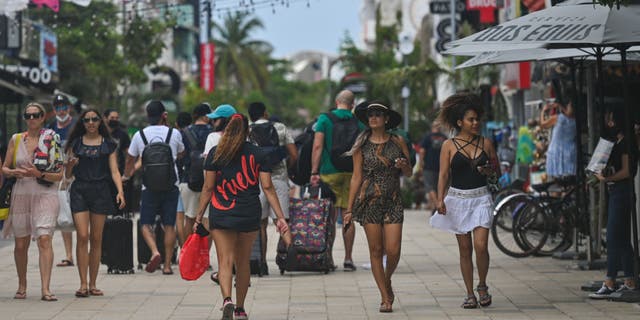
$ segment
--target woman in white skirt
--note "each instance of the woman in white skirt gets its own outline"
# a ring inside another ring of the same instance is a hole
[[[489,266],[488,237],[492,219],[491,209],[492,205],[491,195],[487,187],[487,175],[495,173],[496,153],[490,139],[486,139],[479,134],[481,128],[480,121],[483,111],[479,97],[470,93],[457,93],[445,100],[437,121],[455,132],[455,137],[444,142],[441,150],[439,178],[437,193],[437,214],[433,215],[430,221],[433,227],[456,234],[459,247],[461,271],[467,292],[462,307],[466,309],[489,306],[492,301],[486,281]],[[479,281],[477,287],[478,299],[473,292],[473,268],[472,253],[475,248],[476,254],[476,264],[478,269]]]

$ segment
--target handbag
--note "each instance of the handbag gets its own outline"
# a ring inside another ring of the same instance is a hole
[[[11,195],[12,189],[16,181],[15,177],[10,178],[5,178],[2,185],[0,189],[0,221],[5,220],[8,218],[11,200]],[[16,160],[17,152],[20,142],[22,138],[22,134],[18,133],[15,140],[14,145],[13,157],[12,162],[12,168],[16,168]]]
[[[207,237],[196,233],[194,233],[187,238],[180,251],[179,262],[179,268],[181,276],[184,280],[193,281],[201,277],[206,271],[209,266],[209,246]]]
[[[62,189],[62,185],[64,180],[64,177],[59,183],[58,189],[59,209],[59,213],[57,219],[57,228],[63,231],[74,231],[75,227],[69,201],[69,195],[67,190]]]

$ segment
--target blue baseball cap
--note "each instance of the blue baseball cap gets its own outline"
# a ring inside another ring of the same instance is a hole
[[[211,113],[207,114],[207,117],[211,119],[226,118],[230,118],[233,114],[237,113],[236,109],[232,106],[228,104],[222,104],[224,105],[220,105]]]

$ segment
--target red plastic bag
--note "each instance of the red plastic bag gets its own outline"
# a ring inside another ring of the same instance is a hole
[[[205,273],[209,266],[209,246],[207,237],[203,237],[197,234],[191,234],[185,242],[180,252],[179,261],[179,266],[181,277],[186,280],[191,281],[196,280]]]

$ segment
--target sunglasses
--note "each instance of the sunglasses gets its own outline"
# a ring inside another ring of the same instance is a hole
[[[367,113],[367,117],[383,117],[385,114],[385,112],[381,110],[368,110]]]
[[[100,117],[87,117],[89,118],[84,118],[82,119],[83,123],[89,123],[91,122],[96,123],[100,121],[101,120]]]
[[[59,106],[55,106],[55,110],[58,111],[60,111],[67,110],[69,107],[65,105],[61,105]]]
[[[24,113],[23,115],[23,119],[26,120],[34,119],[38,119],[43,116],[43,114],[42,112],[39,112],[35,113]]]

